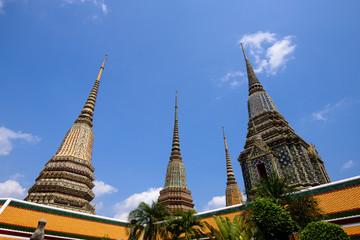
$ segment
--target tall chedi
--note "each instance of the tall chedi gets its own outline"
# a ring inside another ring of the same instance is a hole
[[[95,197],[92,189],[94,186],[93,182],[95,178],[93,172],[95,170],[91,163],[94,134],[92,128],[93,114],[99,85],[107,55],[106,54],[104,59],[94,85],[80,115],[65,136],[56,154],[48,161],[36,180],[35,184],[28,190],[28,195],[24,200],[32,202],[91,214],[95,214],[95,208],[90,202]]]
[[[290,178],[291,182],[294,186],[301,187],[313,186],[330,182],[324,163],[319,156],[313,145],[310,145],[295,133],[286,120],[279,112],[271,98],[266,92],[256,76],[252,67],[249,62],[242,44],[241,43],[245,59],[248,77],[249,87],[248,111],[249,115],[247,139],[245,143],[244,150],[240,155],[238,159],[242,169],[245,186],[247,191],[252,190],[260,178],[268,176],[270,174],[276,174],[281,177],[286,176]]]
[[[185,171],[185,167],[181,157],[178,126],[178,118],[177,93],[176,91],[175,104],[175,118],[173,135],[172,148],[170,160],[167,166],[167,169],[164,187],[160,192],[160,195],[158,199],[159,202],[167,206],[171,211],[175,211],[178,209],[185,211],[187,211],[194,208],[193,200],[191,195],[191,191],[187,189],[186,176]]]
[[[224,142],[225,148],[226,161],[227,175],[226,199],[226,206],[230,206],[244,203],[244,202],[241,191],[239,187],[235,178],[230,158],[228,150],[227,143],[225,135],[224,127],[222,127],[223,131]]]

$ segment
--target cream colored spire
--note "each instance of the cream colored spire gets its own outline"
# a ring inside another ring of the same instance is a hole
[[[93,87],[81,113],[77,119],[76,119],[75,123],[81,122],[85,122],[86,123],[91,127],[93,126],[92,119],[93,121],[93,113],[95,108],[95,104],[97,96],[98,89],[102,74],[107,56],[107,54],[105,54],[105,56],[97,77]]]

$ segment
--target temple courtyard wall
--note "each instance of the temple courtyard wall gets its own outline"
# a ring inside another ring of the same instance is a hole
[[[47,222],[45,229],[45,239],[100,239],[106,236],[112,239],[128,239],[128,233],[129,227],[126,221],[67,210],[10,198],[0,198],[0,239],[29,239],[31,235],[35,230],[40,219],[45,218]],[[360,176],[351,178],[306,189],[296,193],[295,197],[314,196],[319,202],[320,206],[325,213],[326,221],[341,225],[343,228],[352,239],[360,239]],[[212,216],[228,216],[231,220],[235,214],[243,212],[250,206],[241,204],[210,211],[197,213],[197,215],[202,221],[206,221],[212,225],[216,226]]]

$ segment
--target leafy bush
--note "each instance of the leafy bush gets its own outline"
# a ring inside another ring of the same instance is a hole
[[[291,218],[289,213],[269,199],[260,198],[256,200],[256,201],[253,205],[252,211],[253,211],[252,219],[256,224],[263,234],[264,239],[278,240],[288,239],[288,237],[292,232],[294,224]]]
[[[179,239],[180,235],[184,234],[185,236],[184,235],[185,240],[198,239],[200,239],[203,234],[202,230],[204,226],[202,222],[199,220],[197,216],[195,216],[196,212],[195,210],[190,210],[186,212],[182,211],[183,210],[179,210],[174,213],[178,216],[176,216],[168,221],[170,222],[167,223],[166,230],[169,234],[171,238],[169,239]]]
[[[288,203],[285,208],[290,214],[292,219],[296,224],[296,230],[300,232],[302,230],[311,222],[313,222],[318,221],[323,219],[322,212],[316,199],[312,196],[308,197],[303,197],[291,199]]]
[[[242,215],[235,214],[235,215],[232,222],[231,221],[227,216],[225,219],[222,217],[213,216],[213,218],[216,224],[218,229],[215,228],[207,222],[204,222],[207,227],[210,231],[211,233],[206,235],[212,240],[249,240],[251,239],[253,235],[252,231],[251,226],[250,224],[246,222],[245,217]]]
[[[332,223],[322,222],[311,222],[313,223],[309,223],[303,231],[301,235],[301,236],[300,240],[314,240],[312,239],[321,240],[349,240],[350,238],[340,226]]]
[[[289,212],[292,219],[295,223],[294,230],[299,232],[305,228],[309,222],[322,220],[322,215],[323,213],[319,205],[317,200],[312,196],[302,197],[297,197],[293,195],[297,190],[291,183],[290,177],[286,176],[284,177],[280,177],[276,174],[272,174],[265,178],[262,178],[253,190],[249,192],[250,196],[253,195],[255,199],[258,198],[264,198],[271,199],[284,208]]]

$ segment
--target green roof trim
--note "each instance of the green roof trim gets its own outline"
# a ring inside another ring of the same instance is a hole
[[[356,235],[358,236],[350,236],[350,239],[353,240],[360,240],[360,235]]]
[[[6,201],[7,200],[0,200],[0,205],[3,205]]]
[[[324,216],[325,220],[330,220],[340,218],[348,217],[353,216],[360,215],[360,207],[359,209],[349,210],[351,211],[342,212],[326,215]]]
[[[295,199],[296,198],[299,197],[314,196],[320,194],[334,191],[356,186],[360,185],[360,177],[359,179],[355,179],[350,181],[340,183],[335,185],[326,186],[319,188],[313,189],[308,189],[307,191],[301,192],[294,194]]]
[[[353,187],[360,185],[360,178],[359,178],[348,181],[336,184],[313,189],[305,190],[303,192],[295,193],[294,198],[310,196],[314,196],[320,194],[334,191],[348,188]],[[197,216],[201,219],[210,217],[216,215],[216,216],[231,213],[242,211],[252,207],[251,206],[250,204],[239,205],[241,206],[232,207],[228,207],[224,209],[215,210],[211,212],[201,213],[197,214],[196,217]],[[327,215],[325,217],[327,220],[358,215],[360,214],[360,209],[356,209],[348,211],[336,213]]]
[[[222,209],[215,211],[204,213],[197,214],[196,216],[200,219],[211,217],[215,215],[217,216],[229,213],[237,212],[245,210],[251,207],[252,206],[248,204],[244,204],[239,206],[223,209]]]
[[[71,212],[63,211],[55,209],[48,208],[25,203],[12,200],[9,205],[12,206],[31,210],[49,213],[53,214],[58,215],[75,218],[104,223],[127,227],[130,225],[127,223],[115,221],[108,219],[103,219],[101,218],[84,215]]]

